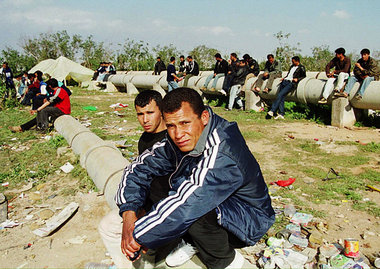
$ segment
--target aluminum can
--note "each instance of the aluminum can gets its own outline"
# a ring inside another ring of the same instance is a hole
[[[355,258],[359,257],[359,241],[355,239],[351,238],[349,238],[344,240],[344,255],[351,258]]]

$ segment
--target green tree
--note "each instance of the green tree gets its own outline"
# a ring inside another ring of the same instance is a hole
[[[212,48],[210,48],[204,45],[199,45],[189,52],[189,56],[190,55],[198,62],[200,70],[212,70],[215,63],[215,59],[214,55],[219,52],[217,51],[219,50]]]
[[[289,33],[284,33],[281,31],[273,35],[278,40],[279,44],[275,51],[275,57],[279,62],[280,60],[283,70],[287,70],[290,67],[291,63],[291,58],[296,55],[302,51],[298,48],[300,44],[301,43],[297,43],[297,46],[293,46],[288,43],[288,40],[291,34]]]
[[[27,71],[33,67],[37,62],[34,58],[28,55],[22,54],[18,51],[9,47],[6,47],[5,49],[1,51],[1,55],[2,61],[7,61],[14,74],[15,75],[24,71]]]
[[[90,35],[83,41],[79,43],[79,47],[82,51],[81,56],[81,60],[83,61],[82,65],[92,69],[96,69],[98,67],[100,62],[105,61],[111,60],[112,58],[113,53],[105,48],[103,42],[97,42],[93,40],[93,37],[94,36]]]
[[[151,70],[154,63],[154,59],[149,49],[148,44],[143,41],[136,41],[128,39],[124,45],[118,44],[123,47],[117,51],[116,60],[116,65],[119,70],[133,70],[137,71],[142,70]]]
[[[302,58],[302,62],[306,69],[306,70],[311,71],[320,71],[320,72],[324,71],[327,64],[335,55],[334,53],[330,51],[329,46],[325,45],[320,45],[322,46],[317,46],[312,48],[312,56]]]
[[[161,59],[167,66],[170,60],[170,57],[174,56],[178,60],[181,53],[173,44],[169,44],[171,45],[165,45],[161,47],[160,45],[157,45],[157,47],[153,48],[154,55],[157,57],[161,57]]]

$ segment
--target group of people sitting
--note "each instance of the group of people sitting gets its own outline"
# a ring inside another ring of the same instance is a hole
[[[242,59],[239,60],[236,53],[231,53],[228,61],[222,58],[219,52],[215,54],[216,61],[213,74],[209,75],[200,89],[207,90],[212,79],[210,91],[216,91],[217,84],[220,78],[224,78],[220,92],[224,95],[229,96],[229,101],[226,110],[231,110],[236,105],[238,109],[243,109],[243,103],[239,96],[243,87],[250,78],[257,77],[251,88],[245,90],[251,90],[257,94],[262,93],[269,93],[272,89],[274,79],[282,77],[282,70],[280,62],[276,60],[273,54],[268,54],[263,72],[259,76],[260,70],[257,61],[247,54],[243,55]],[[372,80],[379,80],[380,70],[376,60],[370,56],[370,51],[366,49],[361,50],[361,57],[355,65],[353,71],[353,75],[350,75],[351,69],[351,61],[345,54],[345,48],[339,48],[335,50],[335,56],[326,66],[325,72],[328,78],[319,101],[320,104],[325,104],[334,91],[335,97],[347,97],[354,86],[355,82],[360,82],[361,86],[355,98],[360,100],[369,84]],[[306,68],[302,65],[299,56],[294,56],[290,67],[286,76],[282,78],[276,100],[273,102],[267,118],[284,119],[284,104],[286,96],[297,88],[299,82],[306,77]],[[176,72],[175,63],[175,58],[171,56],[170,63],[167,68],[167,79],[169,91],[179,87],[177,83],[185,78],[183,87],[186,87],[189,77],[199,75],[199,67],[195,60],[189,55],[185,63],[184,56],[180,56],[179,73]],[[264,89],[262,89],[265,79],[267,82]]]
[[[39,131],[44,132],[48,131],[49,126],[49,122],[54,122],[55,119],[62,115],[71,113],[70,97],[71,93],[70,89],[65,86],[63,82],[59,81],[54,78],[50,78],[45,82],[41,71],[38,70],[32,74],[23,75],[20,79],[21,82],[24,77],[24,81],[19,88],[23,87],[24,91],[19,93],[21,96],[20,100],[22,105],[31,106],[30,114],[35,115],[37,112],[37,117],[19,126],[10,126],[9,129],[13,132],[22,132],[30,129],[35,126]]]
[[[92,80],[94,80],[100,82],[106,81],[108,79],[106,79],[109,75],[116,74],[116,69],[112,62],[101,62],[99,66],[94,73]]]

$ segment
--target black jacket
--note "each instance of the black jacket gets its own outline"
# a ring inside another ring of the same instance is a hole
[[[259,65],[255,59],[251,58],[247,61],[247,62],[249,70],[249,73],[253,73],[256,77],[259,74],[260,70]]]
[[[154,75],[159,75],[161,72],[166,70],[166,68],[165,64],[161,61],[157,61],[154,67]]]
[[[228,72],[228,62],[225,60],[223,58],[221,62],[217,61],[215,65],[214,72],[215,74],[219,74],[224,73],[226,76]]]
[[[293,82],[292,80],[293,88],[294,89],[295,89],[300,81],[304,78],[306,77],[306,71],[305,67],[301,64],[299,64],[297,69],[295,71],[293,75],[293,79],[296,78],[297,78],[297,82]],[[291,66],[290,66],[289,70],[285,78],[288,76],[290,71],[294,65],[293,65]]]
[[[237,85],[243,85],[245,82],[246,77],[250,72],[250,68],[247,64],[243,66],[241,66],[237,65],[237,70],[236,70],[234,78],[232,80],[231,84],[232,86]]]
[[[190,62],[189,63],[186,68],[186,74],[191,74],[195,76],[197,76],[199,73],[199,68],[198,63],[194,60]]]

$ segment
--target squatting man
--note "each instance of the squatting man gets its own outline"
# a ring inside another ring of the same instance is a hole
[[[116,197],[119,213],[123,220],[121,250],[128,258],[132,257],[142,249],[155,249],[181,237],[188,237],[198,251],[200,260],[209,268],[242,268],[244,260],[241,254],[233,249],[255,244],[264,235],[274,222],[275,217],[267,187],[264,181],[259,165],[251,153],[236,123],[227,121],[217,115],[208,107],[204,106],[201,96],[194,90],[187,88],[178,88],[168,93],[162,101],[162,114],[169,134],[160,142],[154,144],[152,148],[143,152],[134,162],[125,169]],[[170,189],[165,198],[154,204],[144,215],[140,213],[152,189],[150,184],[155,177],[170,175],[169,180]]]

